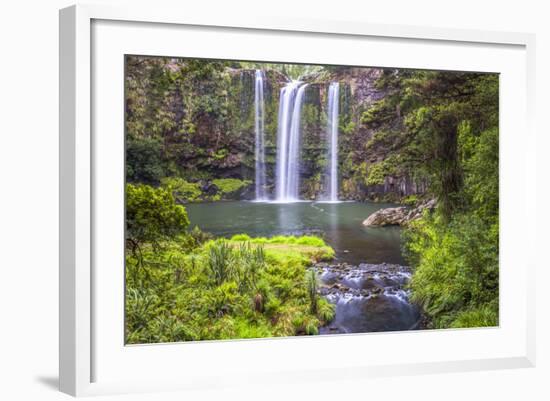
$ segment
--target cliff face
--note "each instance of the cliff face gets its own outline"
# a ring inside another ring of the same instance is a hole
[[[254,91],[255,70],[232,66],[230,62],[209,62],[189,60],[135,57],[127,60],[127,154],[129,179],[154,183],[159,182],[158,176],[180,176],[191,182],[206,181],[216,178],[234,178],[254,181],[255,128]],[[366,200],[397,200],[408,195],[425,192],[426,183],[414,178],[412,173],[401,167],[397,169],[392,167],[392,160],[399,156],[400,134],[403,130],[403,122],[398,108],[378,113],[388,92],[380,82],[384,74],[384,69],[329,67],[301,78],[308,83],[302,108],[301,129],[302,133],[300,175],[301,196],[306,199],[316,199],[325,191],[328,141],[327,127],[328,89],[331,82],[339,82],[339,197],[343,199]],[[275,69],[266,69],[264,92],[265,114],[265,143],[267,186],[272,193],[275,185],[277,134],[280,90],[290,79]],[[149,165],[157,165],[160,171],[150,171]]]
[[[373,113],[380,109],[389,91],[380,83],[384,70],[377,68],[335,68],[334,70],[307,77],[304,80],[313,82],[308,89],[307,105],[315,110],[304,115],[306,122],[302,132],[307,146],[304,146],[302,179],[304,183],[303,189],[305,198],[315,198],[323,189],[323,169],[326,164],[327,130],[326,126],[327,104],[327,88],[331,82],[340,82],[339,133],[339,195],[342,199],[365,200],[398,200],[409,195],[420,194],[426,192],[427,182],[414,177],[413,172],[401,167],[397,169],[388,167],[399,154],[400,142],[395,137],[404,132],[403,120],[398,107],[381,115]]]

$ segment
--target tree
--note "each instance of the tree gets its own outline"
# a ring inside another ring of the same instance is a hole
[[[138,252],[142,243],[149,243],[155,247],[159,246],[163,240],[167,240],[183,232],[189,224],[189,222],[185,208],[181,205],[177,205],[170,191],[162,188],[154,188],[150,186],[142,184],[137,185],[127,184],[126,189],[126,238],[127,244],[134,253]]]
[[[165,174],[163,167],[163,162],[161,158],[162,144],[159,139],[147,138],[140,139],[128,139],[126,151],[126,174],[128,181],[145,183],[150,184],[158,184],[160,180]]]

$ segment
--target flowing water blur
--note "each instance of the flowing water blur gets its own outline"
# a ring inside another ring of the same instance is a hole
[[[304,84],[299,81],[291,81],[281,89],[278,118],[276,176],[276,200],[280,202],[295,202],[299,200],[299,184],[301,133],[301,114],[305,91],[307,84]]]

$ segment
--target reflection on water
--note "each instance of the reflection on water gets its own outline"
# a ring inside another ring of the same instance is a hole
[[[186,205],[191,223],[215,235],[228,237],[238,233],[246,233],[252,236],[261,236],[315,234],[322,236],[336,251],[338,261],[353,263],[389,263],[404,264],[400,249],[400,227],[389,227],[369,228],[362,226],[362,221],[378,209],[392,206],[388,204],[351,202],[333,203],[301,202],[291,204],[238,201],[236,202],[225,202],[192,204]]]

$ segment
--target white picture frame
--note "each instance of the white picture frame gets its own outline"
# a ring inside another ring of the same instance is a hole
[[[517,249],[526,250],[533,245],[528,236],[518,239],[512,231],[522,220],[534,225],[536,211],[521,194],[512,194],[508,180],[528,185],[535,180],[534,85],[534,34],[490,32],[390,25],[375,25],[357,21],[298,20],[290,18],[264,17],[242,20],[234,16],[186,14],[184,10],[169,10],[152,7],[117,8],[95,5],[79,5],[60,10],[60,373],[60,390],[74,396],[141,391],[157,391],[173,389],[197,389],[230,385],[245,385],[252,377],[258,383],[276,380],[282,384],[296,380],[320,380],[410,374],[535,366],[534,275],[536,260],[523,256],[515,293],[519,300],[510,300],[505,271],[501,299],[501,327],[494,329],[473,329],[418,332],[399,337],[404,349],[433,345],[432,356],[421,359],[413,352],[386,360],[373,349],[367,358],[354,362],[342,360],[340,366],[312,357],[308,364],[298,358],[312,354],[320,346],[361,350],[375,340],[379,343],[395,341],[396,333],[336,336],[326,337],[214,342],[124,347],[123,340],[115,335],[105,336],[106,332],[121,333],[120,308],[115,307],[112,314],[107,313],[105,305],[118,292],[123,297],[120,274],[112,280],[105,274],[103,261],[115,254],[101,251],[102,231],[111,217],[120,217],[121,198],[113,197],[113,214],[105,210],[111,207],[97,193],[108,194],[106,188],[121,185],[118,173],[107,179],[105,173],[120,165],[123,132],[118,132],[123,123],[122,103],[117,106],[122,86],[111,80],[111,74],[122,77],[120,55],[127,53],[178,56],[215,55],[219,58],[247,58],[278,61],[313,61],[317,40],[337,41],[343,55],[347,46],[366,46],[381,57],[369,65],[498,71],[507,78],[501,83],[501,105],[504,111],[518,110],[513,116],[506,115],[501,122],[502,130],[501,198],[505,201],[501,208],[501,264],[508,266],[520,260]],[[437,48],[441,61],[397,61],[405,53],[390,55],[386,49],[399,43],[402,50],[426,51],[426,59]],[[170,41],[161,48],[159,39],[175,32],[192,35],[201,40],[201,46],[192,50]],[[158,366],[160,362],[170,367],[185,355],[179,374],[151,371],[141,378],[131,369],[132,365]],[[288,49],[284,53],[277,44],[287,39],[308,45],[309,55],[299,55]],[[250,41],[250,48],[215,45],[221,33],[235,41]],[[261,35],[274,44],[263,54],[252,46],[254,35]],[[97,138],[93,132],[105,122],[117,132],[111,139]],[[272,368],[250,367],[250,362],[259,357],[273,359]],[[207,360],[221,356],[218,368],[213,369],[198,360],[199,356]],[[506,160],[511,150],[520,161],[517,166],[508,166]],[[350,55],[343,64],[365,65],[361,58]],[[523,145],[519,145],[509,129],[521,133]],[[515,91],[517,97],[512,104],[502,98]],[[117,225],[114,230],[114,244],[123,237]],[[456,344],[455,350],[437,350],[446,344]],[[461,64],[452,59],[462,52],[465,56]],[[521,208],[521,216],[511,216],[515,208]],[[232,374],[232,367],[241,374],[242,380]],[[463,344],[472,344],[472,350],[466,352]],[[277,355],[286,354],[286,359],[277,359]],[[326,57],[314,61],[331,62]],[[112,345],[105,337],[115,337]]]

